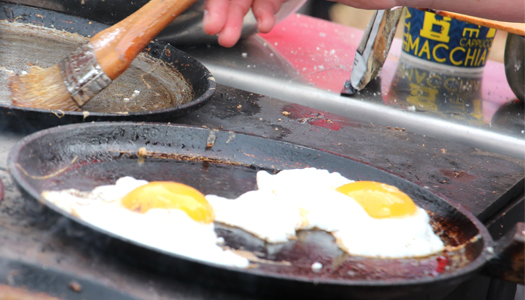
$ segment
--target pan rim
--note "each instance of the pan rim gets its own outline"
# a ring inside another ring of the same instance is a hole
[[[105,127],[113,125],[126,126],[163,126],[178,129],[177,128],[207,131],[216,130],[203,128],[198,126],[147,122],[97,122],[93,123],[80,123],[51,128],[36,132],[21,139],[11,150],[8,156],[8,169],[15,182],[40,203],[42,203],[57,213],[92,229],[95,227],[98,231],[117,239],[166,255],[215,268],[241,274],[297,282],[337,286],[364,286],[397,287],[435,283],[463,277],[473,275],[483,267],[491,256],[489,249],[493,245],[493,241],[485,226],[469,211],[462,205],[432,193],[469,219],[476,228],[484,243],[482,252],[473,260],[466,265],[449,273],[439,275],[435,277],[430,276],[422,278],[397,280],[393,281],[388,279],[374,280],[348,280],[326,279],[315,280],[311,279],[286,276],[280,276],[276,274],[262,274],[251,270],[220,265],[201,261],[191,258],[154,248],[134,241],[130,241],[124,238],[100,229],[78,218],[71,216],[48,202],[42,199],[38,191],[23,179],[23,174],[15,165],[20,152],[28,143],[43,136],[65,131],[80,127]],[[317,150],[313,148],[283,141],[240,133],[235,134],[249,137],[275,141],[288,145]],[[329,152],[322,152],[328,155],[337,155]],[[225,132],[232,132],[227,130],[221,130]]]

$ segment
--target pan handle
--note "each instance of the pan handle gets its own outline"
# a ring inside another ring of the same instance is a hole
[[[521,284],[524,285],[524,274],[525,270],[524,265],[524,251],[525,229],[525,223],[519,221],[507,234],[494,243],[493,250],[494,255],[489,260],[485,266],[482,273],[484,275],[504,280]]]

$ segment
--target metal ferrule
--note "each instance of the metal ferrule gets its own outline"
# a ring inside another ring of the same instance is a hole
[[[93,49],[90,43],[88,43],[83,45],[69,55],[59,63],[59,66],[66,86],[71,95],[72,99],[81,107],[102,90],[108,86],[112,81],[104,72],[98,63]]]

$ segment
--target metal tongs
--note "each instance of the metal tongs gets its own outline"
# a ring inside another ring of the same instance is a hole
[[[369,22],[358,47],[355,55],[353,67],[350,80],[347,80],[341,94],[346,95],[353,95],[357,92],[365,88],[369,82],[375,78],[378,74],[385,62],[400,19],[403,11],[402,7],[395,7],[391,9],[376,11]]]

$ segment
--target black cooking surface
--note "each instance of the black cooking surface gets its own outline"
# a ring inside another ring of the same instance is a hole
[[[217,93],[207,106],[183,118],[174,118],[172,122],[243,132],[306,145],[331,152],[338,153],[396,174],[449,199],[455,199],[483,220],[494,214],[509,200],[502,196],[524,176],[523,162],[513,158],[487,153],[461,145],[389,128],[367,124],[324,112],[242,91],[219,86]],[[103,237],[91,235],[82,228],[78,228],[62,218],[45,214],[27,200],[23,200],[5,170],[6,165],[0,165],[0,176],[6,185],[6,196],[0,207],[0,226],[7,230],[0,230],[0,241],[9,247],[2,247],[1,253],[12,255],[19,253],[26,259],[41,261],[67,271],[80,273],[95,278],[102,278],[113,286],[125,287],[127,292],[144,299],[150,299],[152,295],[161,299],[265,299],[261,297],[246,296],[214,289],[204,289],[200,286],[172,280],[170,276],[163,275],[150,269],[126,262],[100,250],[107,241]],[[6,150],[26,133],[29,129],[21,132],[4,131],[0,136],[0,156],[5,164]],[[433,292],[432,297],[442,299],[450,290]],[[408,297],[413,300],[427,299],[426,295]],[[289,111],[292,115],[284,116],[281,111]]]
[[[45,266],[25,263],[0,257],[0,296],[4,299],[28,299],[51,300],[47,298],[66,300],[97,299],[128,300],[139,300],[130,296],[119,290],[110,288],[102,284],[78,276],[47,268]]]
[[[138,162],[138,158],[132,159],[121,158],[94,164],[84,165],[81,169],[63,173],[67,180],[62,180],[62,176],[54,180],[46,182],[46,186],[51,190],[57,190],[73,188],[85,191],[90,191],[97,186],[109,184],[114,184],[117,179],[128,176],[149,181],[172,181],[184,183],[195,188],[204,194],[214,194],[232,199],[236,198],[245,192],[256,189],[256,183],[255,176],[258,169],[226,164],[211,163],[207,161],[182,161],[170,159],[150,158],[142,163]]]

